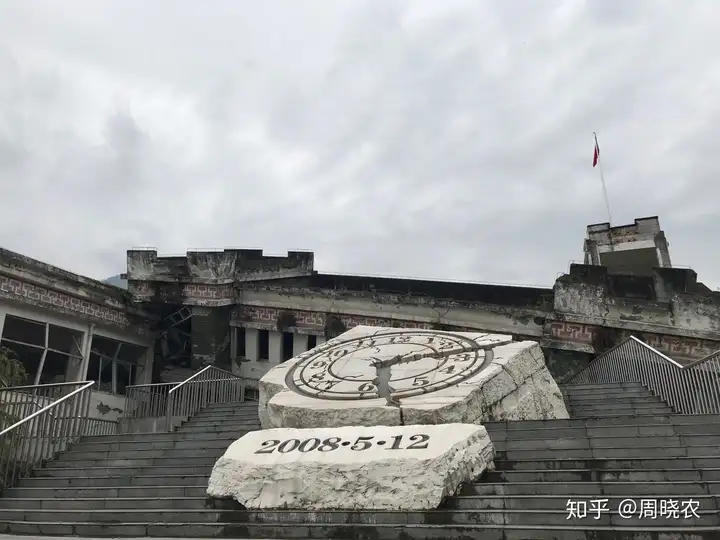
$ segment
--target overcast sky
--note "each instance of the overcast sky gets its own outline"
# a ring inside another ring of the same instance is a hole
[[[720,215],[716,213],[720,191],[720,3],[716,0],[399,0],[125,1],[76,0],[39,2],[3,0],[0,6],[0,240],[1,246],[99,279],[125,271],[125,250],[138,246],[155,246],[161,254],[178,254],[193,248],[255,247],[277,255],[291,249],[313,249],[319,271],[547,285],[573,261],[581,261],[586,225],[608,220],[598,170],[592,168],[593,130],[598,133],[614,226],[657,213],[670,242],[673,264],[692,266],[707,285],[720,288]]]

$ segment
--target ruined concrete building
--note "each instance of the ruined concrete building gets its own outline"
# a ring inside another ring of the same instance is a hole
[[[66,380],[98,380],[97,415],[115,417],[123,410],[125,386],[182,379],[208,362],[256,381],[272,366],[309,349],[357,324],[504,333],[542,343],[550,370],[560,379],[632,334],[680,362],[688,363],[720,349],[720,295],[698,282],[694,270],[671,267],[669,248],[656,216],[615,228],[606,223],[587,227],[584,264],[575,264],[549,288],[539,288],[326,274],[315,271],[311,252],[290,252],[284,257],[270,257],[257,250],[228,250],[213,252],[190,252],[180,257],[159,257],[156,251],[132,250],[127,252],[127,291],[53,267],[5,250],[0,251],[0,343],[18,353],[35,384]]]

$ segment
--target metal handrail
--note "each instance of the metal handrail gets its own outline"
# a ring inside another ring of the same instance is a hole
[[[626,340],[605,352],[592,361],[588,366],[564,380],[563,384],[568,385],[639,382],[652,391],[681,414],[720,414],[720,350],[712,353],[687,365],[683,365],[653,348],[634,336],[631,336]]]
[[[166,410],[167,399],[169,391],[179,383],[154,383],[150,384],[134,385],[126,387],[125,392],[125,404],[122,418],[138,419],[140,418],[161,417],[165,416]]]
[[[245,400],[246,379],[223,369],[208,365],[184,381],[178,384],[169,391],[166,412],[166,429],[171,432],[181,423],[207,405],[214,403],[226,403]]]
[[[4,435],[17,428],[17,427],[26,423],[37,417],[45,412],[53,409],[72,397],[86,389],[92,387],[95,381],[86,381],[82,387],[73,391],[65,396],[44,407],[38,411],[19,421],[0,432],[0,436]],[[11,388],[4,388],[3,390],[8,390]],[[18,389],[24,387],[17,387]]]
[[[232,373],[217,367],[210,365],[208,365],[197,372],[185,380],[177,384],[169,393],[172,394],[175,390],[192,381],[203,374],[211,369],[228,374],[235,378],[242,378]]]
[[[62,451],[85,434],[85,425],[88,418],[93,381],[86,381],[77,383],[59,383],[47,385],[1,388],[0,393],[10,392],[16,395],[30,388],[34,391],[63,386],[81,386],[0,431],[0,489],[12,485],[17,479],[30,473],[34,467],[53,456],[57,452]],[[14,401],[0,401],[0,405],[14,405]],[[54,411],[56,415],[51,415],[50,411]]]
[[[171,432],[181,423],[204,407],[212,403],[226,403],[246,400],[246,379],[224,369],[209,364],[179,383],[157,383],[128,386],[126,390],[126,399],[123,420],[137,420],[153,418],[165,418],[164,429]],[[156,422],[151,429],[163,429]]]

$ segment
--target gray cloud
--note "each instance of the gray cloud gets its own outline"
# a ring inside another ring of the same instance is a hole
[[[714,0],[688,1],[680,11],[672,0],[450,1],[297,2],[273,0],[252,4],[220,0],[209,6],[194,2],[45,2],[43,11],[18,0],[4,2],[0,18],[0,245],[97,278],[123,271],[126,248],[153,245],[163,253],[178,253],[190,248],[261,247],[276,254],[295,248],[314,249],[319,270],[526,284],[549,285],[571,260],[581,260],[585,225],[607,220],[597,169],[591,168],[592,132],[598,131],[615,224],[630,223],[634,217],[660,214],[676,264],[693,266],[708,285],[720,287],[720,256],[707,240],[720,226],[715,210],[720,192],[714,149],[719,114],[720,59],[716,54],[720,13]]]

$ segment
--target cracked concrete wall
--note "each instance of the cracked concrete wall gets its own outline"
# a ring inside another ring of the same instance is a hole
[[[127,269],[126,280],[138,282],[155,281],[212,284],[232,283],[234,281],[251,281],[306,276],[313,274],[314,256],[312,252],[289,251],[286,256],[268,256],[261,250],[188,251],[185,256],[158,257],[156,250],[127,250]]]
[[[93,391],[90,401],[89,413],[91,418],[95,418],[113,421],[117,421],[123,413],[125,406],[125,396],[121,395],[116,395],[104,392]]]
[[[440,323],[452,326],[509,334],[517,334],[538,339],[542,337],[547,311],[483,304],[465,304],[458,302],[430,302],[426,299],[412,298],[403,300],[368,294],[364,296],[344,291],[328,291],[326,296],[315,294],[304,294],[300,291],[293,293],[286,288],[281,291],[267,288],[263,290],[242,290],[242,305],[327,313],[340,313],[366,317],[375,317],[417,322]]]
[[[601,266],[594,269],[582,268],[586,265],[573,265],[572,272],[557,279],[554,290],[554,319],[585,323],[632,330],[698,337],[709,339],[720,339],[720,301],[714,294],[706,295],[684,292],[688,290],[700,290],[696,284],[694,272],[683,269],[659,269],[653,278],[641,278],[626,276],[608,276]]]

